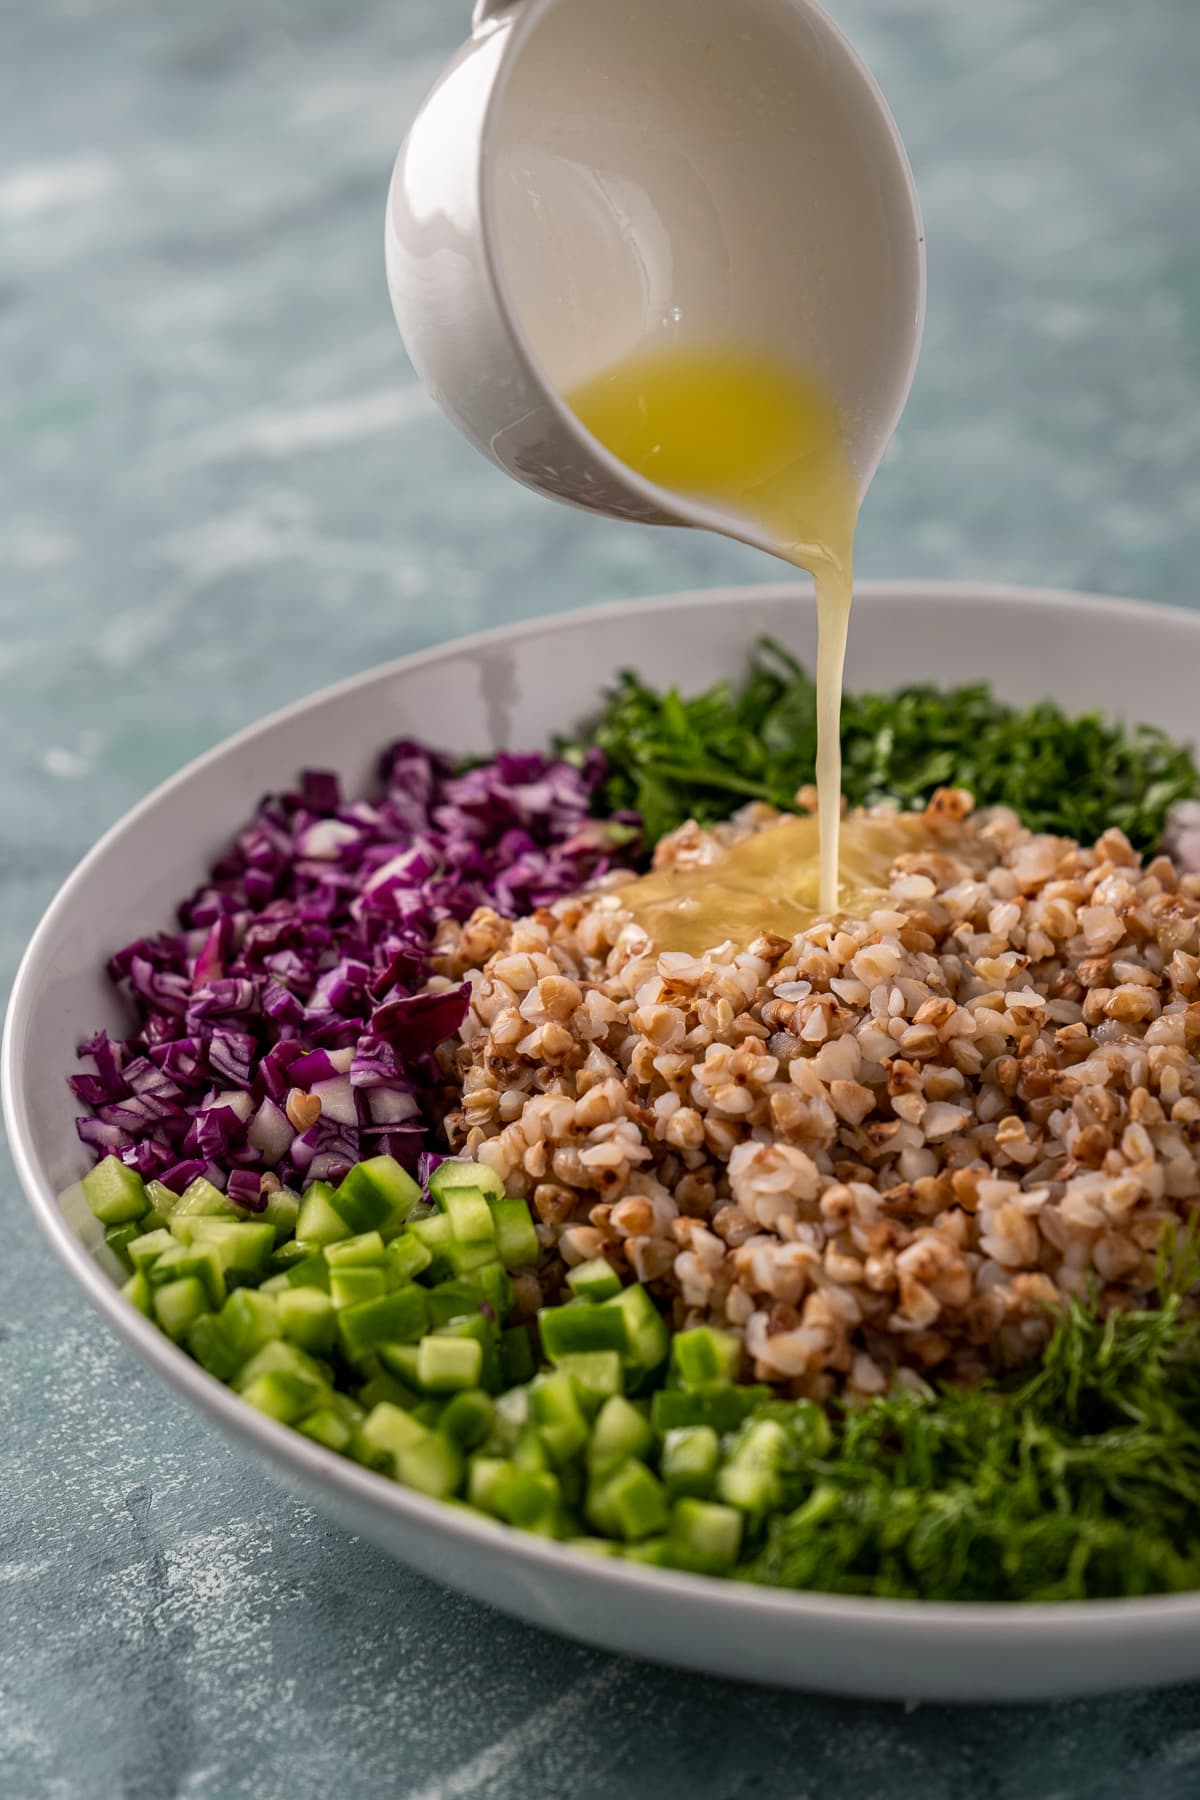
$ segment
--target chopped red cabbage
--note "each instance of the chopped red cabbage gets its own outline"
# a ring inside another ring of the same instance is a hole
[[[606,868],[612,839],[589,811],[604,765],[595,754],[580,768],[539,755],[506,753],[465,771],[421,744],[401,740],[383,753],[374,794],[346,801],[335,774],[304,770],[295,791],[267,798],[214,864],[209,878],[179,909],[179,929],[138,940],[112,956],[109,973],[132,1003],[135,1027],[124,1044],[99,1031],[78,1049],[95,1071],[70,1076],[73,1093],[91,1112],[77,1123],[80,1139],[97,1158],[112,1153],[178,1192],[203,1173],[246,1210],[262,1210],[262,1175],[269,1170],[295,1189],[317,1178],[337,1180],[362,1156],[390,1153],[412,1168],[431,1158],[426,1100],[438,1076],[432,1052],[461,1027],[470,1000],[466,987],[424,991],[439,924],[466,919],[482,903],[515,917],[578,889]],[[299,1131],[287,1116],[288,1096],[297,1088],[329,1103],[316,1124]]]

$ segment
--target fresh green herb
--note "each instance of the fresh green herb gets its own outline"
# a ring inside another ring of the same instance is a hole
[[[1157,848],[1170,805],[1200,793],[1200,776],[1191,752],[1149,726],[1122,727],[1093,714],[1069,716],[1050,700],[1022,709],[1001,703],[982,682],[944,692],[922,684],[890,693],[848,695],[842,708],[843,790],[851,806],[890,802],[920,808],[942,784],[967,788],[979,804],[1013,806],[1027,826],[1091,842],[1110,826],[1120,827],[1140,851]],[[576,758],[595,743],[608,757],[609,772],[595,799],[598,812],[639,811],[650,845],[690,817],[711,824],[745,801],[761,800],[790,809],[799,788],[814,779],[816,744],[815,685],[806,670],[775,641],[762,639],[743,683],[723,682],[692,698],[653,690],[632,673],[624,673],[591,733],[565,749]]]
[[[742,1577],[785,1587],[922,1599],[1057,1601],[1200,1588],[1200,1320],[1183,1296],[1199,1271],[1190,1237],[1163,1267],[1167,1290],[1158,1309],[1115,1314],[1106,1320],[1078,1303],[1063,1318],[1040,1366],[1016,1385],[882,1399],[840,1416],[828,1455],[814,1455],[804,1421],[794,1428],[787,1404],[769,1403],[756,1416],[776,1416],[787,1434],[785,1506],[768,1524],[764,1546],[739,1572]]]

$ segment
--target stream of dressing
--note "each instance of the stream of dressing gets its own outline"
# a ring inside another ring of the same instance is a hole
[[[843,672],[853,580],[853,550],[857,513],[857,489],[834,399],[822,386],[783,360],[735,347],[674,347],[646,350],[607,370],[567,396],[567,404],[592,435],[630,469],[679,496],[699,499],[750,523],[775,555],[813,574],[819,633],[817,662],[819,882],[815,898],[821,915],[838,912],[841,784],[840,720]]]

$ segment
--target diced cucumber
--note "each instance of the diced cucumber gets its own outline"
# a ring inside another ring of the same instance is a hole
[[[153,1291],[154,1316],[165,1333],[176,1341],[181,1340],[190,1327],[210,1308],[204,1282],[194,1274],[170,1282]]]
[[[333,1197],[332,1205],[352,1232],[363,1233],[377,1228],[386,1239],[395,1236],[412,1210],[421,1200],[421,1189],[395,1159],[385,1154],[358,1163],[346,1175]]]
[[[346,1268],[367,1266],[372,1267],[383,1266],[385,1261],[385,1247],[380,1232],[372,1230],[330,1244],[325,1251],[325,1257],[330,1270],[340,1273]]]
[[[398,1406],[405,1410],[411,1410],[418,1400],[418,1395],[412,1383],[397,1379],[395,1375],[382,1368],[371,1376],[358,1392],[358,1399],[364,1409],[368,1411],[378,1403],[385,1402]],[[413,1349],[415,1357],[415,1347],[403,1346],[403,1350]]]
[[[335,1307],[339,1309],[353,1307],[383,1296],[387,1293],[386,1272],[383,1267],[374,1266],[362,1267],[354,1266],[330,1273],[329,1291]]]
[[[196,1361],[218,1380],[229,1384],[245,1359],[231,1344],[220,1317],[205,1313],[195,1321],[186,1334],[187,1349]]]
[[[457,1493],[462,1485],[465,1472],[465,1463],[462,1452],[453,1440],[440,1432],[430,1432],[419,1442],[398,1451],[395,1457],[395,1475],[401,1483],[434,1498],[445,1499]]]
[[[491,1266],[496,1259],[495,1254],[496,1247],[494,1243],[486,1242],[462,1243],[454,1240],[444,1254],[444,1262],[454,1276],[461,1279],[474,1279],[480,1271]],[[430,1273],[440,1273],[436,1267]]]
[[[468,1471],[468,1483],[467,1496],[470,1504],[483,1511],[499,1517],[499,1501],[500,1495],[513,1467],[512,1463],[506,1459],[483,1455],[474,1455],[470,1460]]]
[[[243,1364],[268,1343],[278,1338],[280,1334],[277,1306],[271,1297],[253,1289],[238,1289],[228,1297],[219,1316],[220,1324],[232,1351],[238,1358],[239,1364]]]
[[[140,1219],[150,1208],[142,1178],[117,1157],[109,1155],[84,1175],[82,1185],[93,1216],[106,1225],[117,1225]]]
[[[720,1439],[711,1426],[698,1425],[672,1429],[668,1432],[663,1442],[660,1464],[661,1478],[671,1494],[706,1499],[714,1492],[717,1471],[720,1461]]]
[[[499,1344],[499,1360],[502,1383],[511,1387],[531,1380],[536,1372],[536,1361],[529,1329],[522,1325],[516,1325],[503,1330]]]
[[[442,1326],[455,1319],[478,1314],[481,1296],[472,1286],[460,1281],[446,1281],[426,1290],[429,1304],[429,1319],[433,1329]]]
[[[593,1424],[587,1451],[588,1466],[596,1474],[631,1458],[642,1459],[649,1453],[653,1439],[650,1424],[638,1407],[618,1394],[606,1401]]]
[[[495,1417],[495,1406],[490,1397],[481,1389],[459,1391],[446,1404],[439,1421],[439,1429],[454,1440],[465,1451],[470,1451],[486,1441],[492,1429]]]
[[[588,1492],[585,1510],[588,1521],[604,1535],[630,1541],[662,1532],[668,1520],[667,1496],[662,1486],[646,1464],[635,1459],[628,1459],[605,1475],[593,1480]]]
[[[266,1269],[274,1248],[274,1229],[268,1222],[227,1220],[204,1215],[173,1215],[170,1228],[171,1233],[180,1244],[211,1249],[224,1272],[237,1271],[259,1273]]]
[[[413,1418],[431,1430],[438,1426],[447,1404],[445,1399],[429,1396],[417,1400],[411,1410]]]
[[[787,1448],[787,1438],[783,1428],[776,1420],[767,1419],[749,1421],[730,1445],[725,1463],[717,1476],[717,1495],[720,1500],[744,1512],[762,1516],[779,1505],[782,1499],[782,1484],[779,1471]]]
[[[622,1284],[619,1275],[603,1257],[597,1257],[570,1270],[566,1276],[567,1283],[577,1298],[593,1302],[600,1302],[613,1297],[620,1292]]]
[[[720,1437],[736,1430],[759,1405],[772,1398],[772,1390],[764,1384],[698,1393],[664,1389],[654,1393],[651,1403],[651,1417],[656,1435],[663,1437],[672,1429],[701,1424],[710,1425]]]
[[[744,1526],[744,1514],[731,1506],[712,1503],[696,1498],[686,1497],[677,1500],[673,1509],[669,1535],[673,1543],[686,1549],[696,1565],[714,1574],[728,1572],[736,1565],[740,1552]]]
[[[623,1555],[620,1546],[608,1539],[590,1536],[576,1536],[565,1539],[568,1547],[589,1555],[613,1558]]]
[[[240,1216],[222,1192],[202,1175],[188,1185],[174,1207],[171,1216],[172,1220],[187,1216],[204,1216],[234,1220]]]
[[[152,1179],[145,1183],[145,1192],[150,1212],[155,1215],[158,1223],[167,1223],[178,1205],[179,1196],[157,1179]],[[153,1228],[147,1224],[146,1229]]]
[[[560,1484],[553,1473],[547,1470],[523,1469],[508,1460],[477,1456],[471,1462],[468,1481],[468,1497],[473,1505],[520,1529],[548,1532],[553,1531],[560,1515],[562,1500]]]
[[[552,1374],[537,1377],[531,1385],[529,1399],[530,1419],[554,1466],[561,1466],[583,1450],[588,1441],[589,1427],[578,1393],[570,1376],[558,1371]]]
[[[732,1334],[703,1326],[676,1333],[671,1343],[670,1368],[680,1387],[689,1391],[730,1386],[736,1378],[740,1356],[740,1345]]]
[[[142,1313],[148,1317],[153,1317],[153,1297],[147,1276],[143,1270],[137,1270],[123,1286],[121,1291],[125,1298]]]
[[[383,1344],[417,1343],[428,1330],[430,1316],[429,1295],[417,1285],[411,1285],[344,1308],[337,1313],[337,1334],[343,1350],[353,1360]],[[336,1286],[340,1278],[335,1276],[332,1284]]]
[[[147,1269],[166,1251],[175,1247],[176,1241],[171,1232],[164,1227],[136,1237],[129,1242],[126,1247],[131,1264],[135,1270]]]
[[[501,1260],[508,1270],[536,1265],[540,1254],[540,1247],[528,1205],[523,1199],[506,1199],[494,1201],[492,1208],[495,1225],[495,1244]]]
[[[492,1210],[483,1194],[474,1188],[456,1187],[448,1190],[440,1203],[451,1222],[455,1241],[460,1244],[487,1244],[495,1256],[496,1226]]]
[[[331,1399],[330,1373],[327,1365],[311,1356],[294,1344],[276,1338],[266,1344],[244,1363],[232,1383],[236,1392],[244,1393],[266,1377],[278,1376],[290,1378],[286,1391],[288,1408],[297,1407],[291,1417],[298,1418]],[[260,1397],[273,1390],[258,1389]]]
[[[440,1205],[451,1191],[461,1188],[475,1189],[491,1200],[504,1199],[504,1185],[497,1173],[487,1165],[451,1157],[440,1163],[430,1176],[428,1184],[431,1195]]]
[[[254,1216],[257,1220],[270,1224],[274,1230],[277,1242],[281,1244],[292,1237],[295,1232],[301,1203],[299,1195],[287,1189],[281,1188],[268,1193],[264,1210]]]
[[[306,1377],[284,1370],[271,1370],[257,1376],[240,1388],[242,1398],[258,1410],[284,1424],[293,1424],[312,1409],[323,1391]]]
[[[622,1393],[623,1373],[620,1356],[614,1349],[581,1353],[572,1353],[557,1359],[557,1369],[574,1380],[587,1413],[595,1413],[606,1399]]]
[[[452,1223],[447,1215],[440,1213],[413,1220],[406,1228],[406,1235],[412,1237],[426,1249],[432,1258],[443,1256],[448,1252],[454,1241]]]
[[[349,1449],[354,1429],[348,1421],[331,1408],[320,1408],[297,1422],[296,1429],[316,1442],[335,1452],[344,1453]]]
[[[345,1221],[332,1202],[332,1189],[326,1183],[314,1182],[302,1198],[296,1224],[296,1239],[309,1246],[325,1246],[349,1237],[353,1234],[353,1227]]]
[[[411,1395],[410,1403],[414,1403],[419,1392],[417,1372],[418,1348],[417,1344],[401,1344],[381,1343],[375,1348],[381,1365],[397,1381],[404,1384]]]
[[[512,1448],[511,1457],[514,1466],[526,1471],[535,1472],[554,1471],[554,1462],[537,1428],[531,1422],[521,1430]]]
[[[469,1316],[456,1318],[436,1329],[435,1336],[473,1339],[480,1344],[483,1358],[481,1378],[478,1383],[490,1392],[497,1392],[501,1384],[496,1328],[482,1313],[476,1312]]]
[[[624,1288],[621,1293],[596,1308],[596,1312],[609,1311],[619,1314],[624,1320],[628,1341],[624,1356],[627,1367],[645,1374],[652,1374],[667,1357],[670,1339],[667,1325],[644,1286],[636,1284]]]
[[[333,1350],[338,1322],[338,1315],[329,1296],[316,1286],[286,1287],[277,1300],[278,1318],[282,1336],[315,1356],[326,1356]]]
[[[563,1356],[613,1350],[623,1357],[630,1355],[631,1344],[625,1315],[613,1304],[593,1305],[585,1302],[575,1301],[562,1306],[542,1308],[538,1314],[538,1324],[543,1351],[551,1361],[558,1362]]]
[[[131,1220],[120,1224],[107,1227],[104,1234],[105,1244],[117,1257],[127,1271],[132,1273],[133,1265],[128,1252],[128,1245],[136,1238],[142,1235],[142,1221]]]
[[[507,1318],[514,1304],[514,1291],[512,1282],[499,1259],[494,1259],[471,1271],[464,1279],[467,1284],[478,1291],[478,1295],[490,1305],[498,1324]]]
[[[360,1445],[366,1453],[366,1459],[390,1473],[394,1471],[396,1459],[400,1453],[422,1443],[429,1432],[405,1410],[384,1400],[373,1406],[360,1427],[358,1436]]]
[[[216,1311],[222,1306],[226,1297],[225,1281],[220,1262],[214,1250],[204,1245],[187,1245],[176,1243],[155,1260],[147,1271],[151,1287],[155,1289],[172,1282],[192,1277],[199,1279],[204,1286],[209,1310]]]
[[[636,1542],[627,1544],[620,1551],[623,1560],[647,1566],[664,1567],[669,1565],[669,1544],[666,1535],[658,1535]]]
[[[422,1275],[429,1267],[433,1259],[432,1251],[407,1229],[392,1240],[386,1249],[385,1268],[389,1288],[402,1286]]]
[[[422,1338],[418,1346],[417,1379],[422,1390],[429,1393],[447,1393],[479,1386],[483,1371],[483,1347],[477,1338],[430,1335]]]

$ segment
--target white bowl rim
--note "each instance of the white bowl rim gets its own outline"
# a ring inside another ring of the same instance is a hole
[[[944,1602],[897,1600],[778,1589],[590,1556],[430,1499],[329,1451],[257,1411],[208,1373],[128,1303],[70,1226],[33,1153],[22,1075],[14,1049],[37,1004],[40,947],[110,844],[137,816],[238,746],[264,736],[314,705],[455,653],[511,644],[545,633],[568,632],[588,619],[645,616],[648,610],[730,604],[812,593],[803,583],[789,582],[724,586],[621,601],[528,620],[446,641],[326,686],[227,737],[156,787],[108,829],[65,880],[43,915],[22,957],[11,991],[0,1054],[0,1097],[14,1165],[32,1211],[60,1259],[109,1326],[169,1385],[274,1466],[289,1465],[314,1488],[328,1487],[362,1512],[397,1513],[445,1540],[489,1548],[531,1571],[567,1572],[584,1587],[612,1587],[689,1602],[702,1597],[718,1630],[724,1615],[748,1618],[780,1615],[817,1624],[933,1627],[944,1638],[974,1640],[984,1625],[1002,1642],[1017,1644],[1034,1632],[1044,1641],[1074,1638],[1082,1625],[1119,1627],[1134,1640],[1144,1632],[1200,1626],[1200,1592],[1077,1602]],[[1190,620],[1200,645],[1200,614],[1183,607],[1013,584],[898,579],[856,582],[855,594],[882,601],[914,596],[937,603],[1028,608],[1075,606],[1081,611],[1177,625]]]

